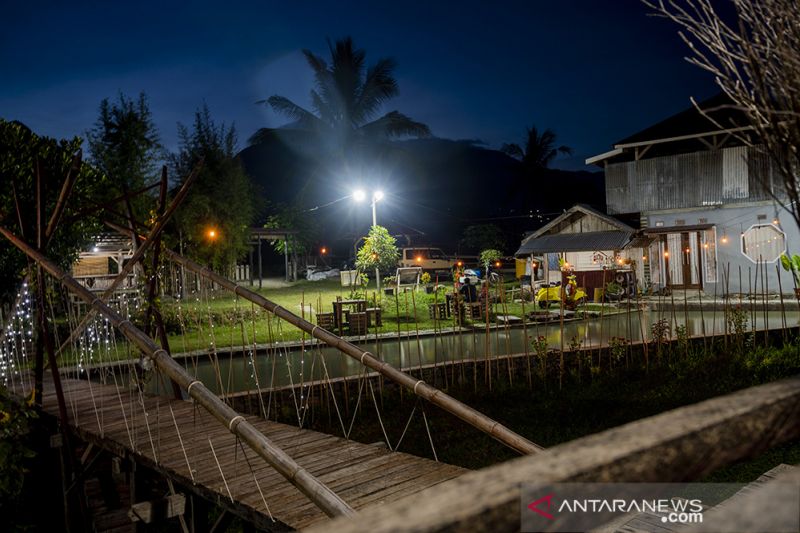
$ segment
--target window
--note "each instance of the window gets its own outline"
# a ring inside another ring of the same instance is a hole
[[[424,260],[429,258],[428,249],[420,248],[418,249],[412,249],[407,251],[407,259],[416,261],[419,260]]]
[[[774,262],[785,252],[786,246],[786,238],[784,233],[771,224],[753,225],[742,234],[741,243],[742,249],[742,253],[754,262],[764,261],[769,262]]]
[[[446,257],[440,249],[431,249],[429,250],[430,254],[430,258],[433,259],[440,259],[444,260],[447,259]]]

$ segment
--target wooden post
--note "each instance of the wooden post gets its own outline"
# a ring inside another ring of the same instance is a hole
[[[289,245],[288,234],[284,234],[284,242],[285,276],[285,280],[286,282],[290,281],[289,274]]]
[[[263,277],[263,273],[262,250],[262,238],[260,234],[258,236],[258,251],[257,249],[258,257],[258,264],[259,284],[258,282],[259,289],[262,289]],[[288,271],[288,265],[287,267],[287,273]]]
[[[43,229],[44,225],[43,216],[43,188],[40,162],[37,158],[34,164],[35,176],[36,214],[36,226],[37,248],[41,249],[43,241]],[[44,361],[44,352],[43,339],[40,337],[35,347],[34,368],[34,396],[35,404],[40,408],[42,404],[43,381]],[[22,216],[18,205],[18,215]],[[42,333],[41,329],[37,332],[41,336]],[[22,229],[22,222],[20,219],[20,226]],[[29,261],[29,268],[31,264]]]

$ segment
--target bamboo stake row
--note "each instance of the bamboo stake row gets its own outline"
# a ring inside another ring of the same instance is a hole
[[[166,256],[190,270],[204,277],[265,309],[324,343],[357,360],[367,367],[409,389],[416,394],[456,416],[511,448],[523,454],[538,453],[543,448],[509,429],[503,425],[441,391],[377,358],[372,354],[363,350],[338,336],[294,314],[257,293],[253,292],[170,250],[165,249]],[[126,229],[114,224],[108,225],[115,229],[127,234]]]

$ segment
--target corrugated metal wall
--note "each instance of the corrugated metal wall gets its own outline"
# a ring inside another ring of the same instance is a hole
[[[609,214],[630,213],[658,210],[707,206],[765,200],[772,198],[761,184],[765,183],[778,193],[780,181],[774,174],[768,157],[754,148],[734,147],[724,149],[666,156],[608,165],[605,169],[607,210]]]

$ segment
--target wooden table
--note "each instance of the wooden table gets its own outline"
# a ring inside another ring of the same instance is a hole
[[[344,308],[346,305],[349,309],[349,311],[358,312],[366,312],[367,304],[367,300],[363,299],[341,300],[338,299],[332,303],[334,312],[335,325],[341,333],[343,325],[347,321],[343,320]]]

